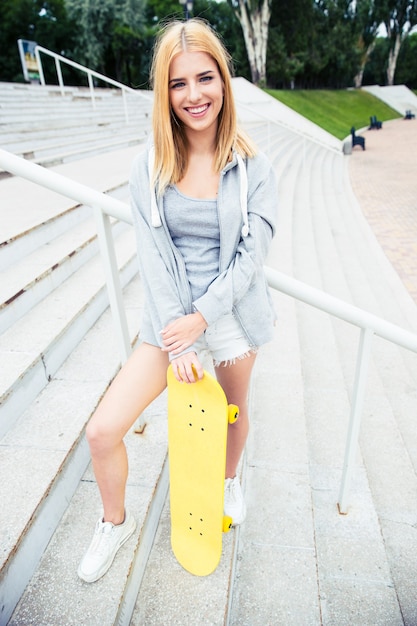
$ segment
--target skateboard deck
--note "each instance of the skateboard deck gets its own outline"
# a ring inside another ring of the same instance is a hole
[[[228,423],[236,420],[238,416],[238,407],[228,404],[223,390],[215,378],[205,371],[202,379],[194,383],[181,383],[177,381],[170,365],[167,372],[168,394],[168,439],[170,483],[171,533],[171,545],[178,562],[189,572],[198,576],[208,575],[216,569],[222,555],[222,533],[229,530],[232,524],[232,519],[224,516],[223,509],[227,435]]]

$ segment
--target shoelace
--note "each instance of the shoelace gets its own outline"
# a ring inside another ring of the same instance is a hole
[[[227,483],[226,488],[226,493],[230,500],[236,501],[236,493],[235,482],[232,480],[231,480]]]
[[[110,522],[106,522],[102,523],[99,522],[96,530],[95,543],[93,550],[94,553],[100,556],[107,551],[107,547],[108,543],[113,527],[113,526]]]

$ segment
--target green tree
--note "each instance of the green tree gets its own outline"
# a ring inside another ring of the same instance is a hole
[[[65,0],[68,15],[77,25],[73,52],[74,60],[95,70],[129,84],[136,83],[138,79],[138,73],[135,69],[140,64],[142,47],[145,30],[144,22],[145,0]]]
[[[417,33],[413,33],[408,36],[401,49],[398,59],[398,64],[396,74],[396,82],[399,84],[406,84],[411,89],[417,89]]]
[[[230,5],[226,2],[217,2],[217,0],[195,0],[194,7],[194,15],[207,20],[220,36],[222,40],[232,57],[235,75],[242,76],[250,80],[251,75],[245,43],[240,23]]]
[[[239,22],[228,2],[218,2],[214,0],[194,0],[192,15],[205,19],[219,34],[232,57],[235,74],[250,79],[250,72],[246,50],[241,27]],[[142,65],[143,73],[142,77],[143,85],[147,83],[152,50],[156,33],[161,25],[169,19],[184,19],[184,11],[178,0],[148,0],[146,7],[145,17],[147,26],[144,44],[144,61]]]
[[[357,0],[355,10],[358,29],[358,46],[360,58],[360,66],[358,71],[354,78],[354,86],[358,89],[362,84],[365,67],[375,46],[379,28],[383,18],[380,3],[376,0]]]
[[[381,4],[381,9],[384,23],[390,45],[388,56],[387,75],[387,85],[394,85],[395,74],[398,57],[402,45],[415,25],[417,25],[417,0],[378,0]]]
[[[313,36],[312,44],[309,50],[306,72],[312,70],[320,87],[344,88],[352,85],[354,76],[357,72],[359,64],[359,51],[357,47],[357,25],[355,17],[355,3],[351,0],[319,0],[314,3]]]
[[[0,5],[0,81],[24,81],[18,53],[17,42],[19,38],[37,41],[40,45],[65,54],[71,49],[72,43],[73,24],[68,18],[63,0],[1,0]]]
[[[268,36],[269,23],[271,12],[271,4],[272,0],[228,0],[235,13],[238,18],[241,25],[245,42],[253,83],[260,86],[266,86],[266,63]]]
[[[268,41],[267,62],[267,70],[268,84],[275,87],[295,86],[296,79],[304,70],[307,55],[307,51],[310,46],[313,15],[313,2],[309,0],[274,0],[271,5],[271,15]]]
[[[389,48],[389,42],[387,37],[379,37],[375,40],[375,44],[364,69],[363,81],[363,85],[371,85],[375,84],[384,85],[386,80],[386,75],[387,63]]]

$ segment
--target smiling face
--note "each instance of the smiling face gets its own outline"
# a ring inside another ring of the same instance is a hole
[[[216,134],[218,125],[218,117],[223,105],[223,83],[217,65],[210,55],[204,52],[181,52],[174,57],[170,65],[169,78],[169,97],[172,110],[178,120],[184,125],[186,133],[203,132]]]

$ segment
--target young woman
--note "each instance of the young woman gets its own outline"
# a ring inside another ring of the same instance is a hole
[[[230,57],[217,36],[204,21],[193,19],[186,22],[175,21],[165,27],[156,42],[151,77],[154,91],[153,140],[133,165],[130,185],[132,208],[137,236],[140,273],[145,295],[145,308],[140,335],[141,342],[116,377],[87,426],[87,435],[104,511],[96,526],[92,542],[78,569],[79,577],[88,582],[96,581],[108,570],[118,549],[135,531],[134,517],[124,508],[128,463],[123,438],[143,410],[165,389],[167,368],[170,362],[178,380],[191,384],[204,375],[200,357],[203,350],[208,350],[213,360],[216,374],[229,402],[240,406],[240,416],[236,423],[229,426],[225,483],[225,511],[238,525],[245,518],[245,505],[236,472],[248,433],[247,397],[250,378],[258,347],[271,339],[275,317],[262,267],[275,229],[276,186],[272,166],[238,127],[231,80]]]

